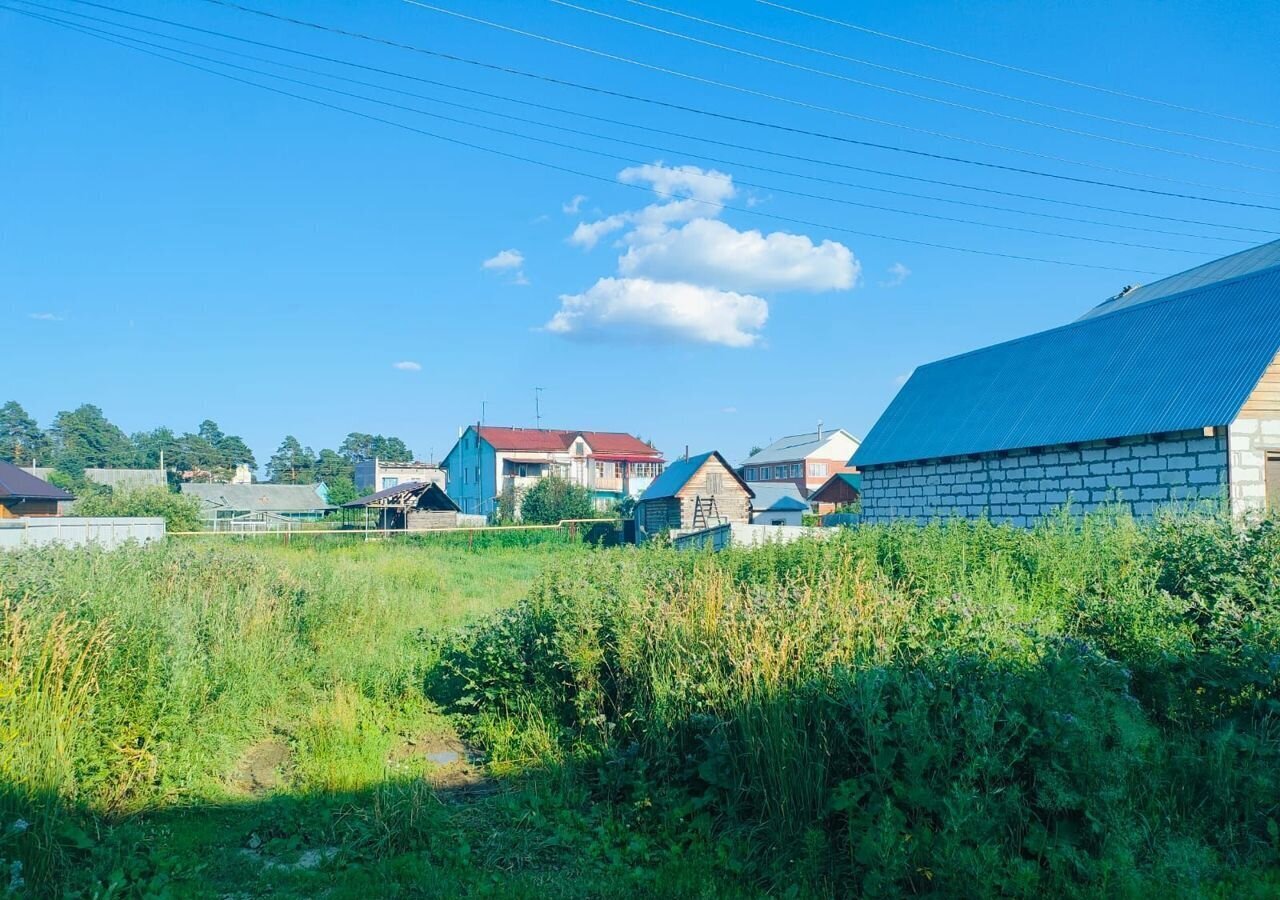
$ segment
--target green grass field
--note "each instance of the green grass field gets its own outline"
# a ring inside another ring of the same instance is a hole
[[[855,530],[829,541],[707,555],[537,542],[521,547],[430,543],[172,541],[160,548],[0,555],[0,877],[14,896],[327,897],[644,897],[975,896],[1263,897],[1280,895],[1280,533],[1274,522],[1240,529],[1220,517],[1181,514],[1147,527],[1109,516],[1049,522],[1030,534],[983,524]]]

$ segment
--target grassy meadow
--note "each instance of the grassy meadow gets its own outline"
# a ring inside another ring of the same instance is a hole
[[[607,897],[1015,896],[1224,897],[1280,896],[1280,529],[1274,521],[1242,528],[1219,516],[1181,512],[1141,526],[1122,516],[1064,517],[1025,533],[984,523],[855,529],[828,540],[711,555],[628,548],[599,550],[543,539],[521,547],[451,542],[229,543],[198,538],[157,548],[0,554],[0,881],[13,896],[332,897],[402,896]]]

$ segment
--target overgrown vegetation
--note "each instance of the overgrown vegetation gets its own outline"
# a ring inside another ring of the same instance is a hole
[[[1280,530],[1274,521],[1243,530],[1217,516],[1180,514],[1143,528],[1124,518],[1059,519],[1028,533],[985,524],[857,529],[832,540],[697,557],[661,551],[576,558],[547,572],[528,601],[450,642],[436,675],[436,693],[463,712],[500,771],[553,761],[577,772],[598,800],[632,812],[636,828],[714,837],[751,883],[817,895],[1066,896],[1275,895],[1280,880]]]
[[[1267,897],[1280,889],[1280,528],[1183,513],[1144,527],[1118,516],[1053,521],[1028,534],[987,524],[859,529],[825,540],[712,555],[584,548],[556,531],[526,533],[529,546],[485,546],[481,533],[392,541],[180,543],[122,550],[0,554],[0,890],[33,896],[496,896],[511,897],[1106,896]],[[454,727],[487,757],[468,763]]]
[[[555,524],[565,520],[590,518],[596,515],[590,492],[585,488],[557,475],[549,475],[540,479],[523,493],[519,500],[519,520],[526,524]]]
[[[147,486],[134,488],[122,487],[91,490],[79,495],[72,511],[73,515],[96,517],[164,517],[168,532],[198,531],[204,528],[200,501],[192,496],[175,493],[162,486]]]

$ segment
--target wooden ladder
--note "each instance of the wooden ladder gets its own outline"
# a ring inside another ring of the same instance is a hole
[[[710,527],[712,519],[718,525],[720,518],[714,497],[706,498],[696,497],[692,528],[699,529]]]

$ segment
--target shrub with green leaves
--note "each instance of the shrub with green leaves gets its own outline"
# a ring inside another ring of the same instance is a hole
[[[135,488],[118,488],[81,496],[74,505],[74,515],[96,517],[161,517],[165,519],[167,530],[171,532],[197,531],[202,529],[203,525],[200,503],[195,497],[175,493],[162,486],[148,486]]]
[[[749,873],[776,887],[795,884],[814,894],[985,896],[1147,896],[1166,887],[1186,896],[1225,894],[1276,864],[1280,842],[1280,539],[1274,522],[1245,526],[1214,514],[1172,513],[1146,525],[1110,511],[1080,520],[1064,515],[1027,532],[983,522],[855,529],[827,539],[707,555],[658,550],[577,556],[548,569],[527,602],[455,637],[443,649],[432,689],[470,717],[475,737],[517,766],[530,749],[509,739],[521,730],[552,735],[551,759],[572,761],[601,797],[617,802],[641,792],[666,821],[705,822],[726,844],[751,846]]]

